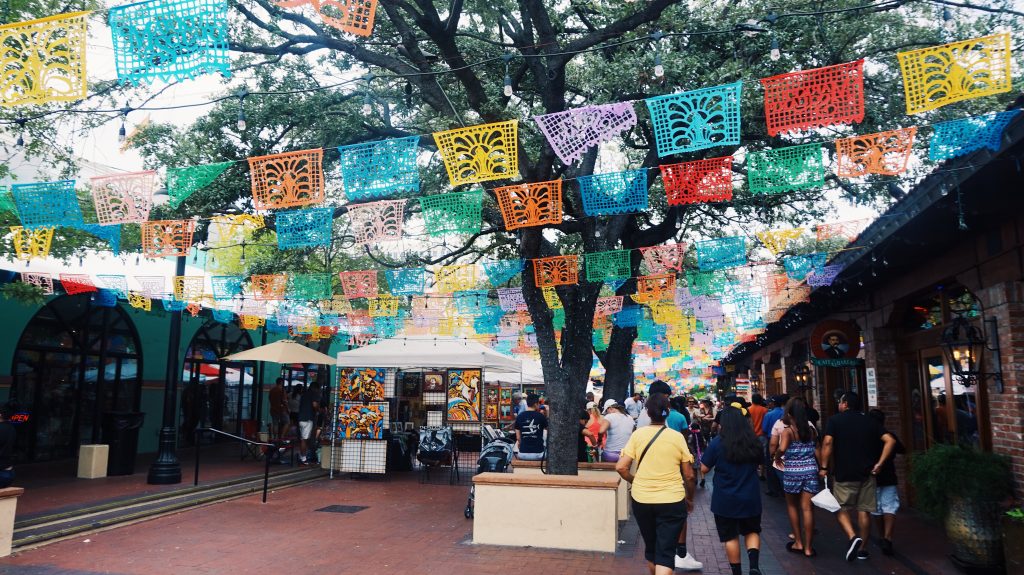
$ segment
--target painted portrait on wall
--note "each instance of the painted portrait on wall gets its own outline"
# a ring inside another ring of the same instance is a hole
[[[447,421],[480,421],[481,393],[482,382],[480,369],[455,369],[448,370],[447,415]]]
[[[341,401],[373,401],[385,399],[385,385],[386,368],[346,368],[339,371],[339,385],[338,394]]]

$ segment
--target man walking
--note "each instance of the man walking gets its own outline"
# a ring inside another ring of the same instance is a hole
[[[270,435],[271,439],[283,439],[290,421],[288,409],[287,395],[283,386],[284,382],[284,378],[278,377],[273,388],[270,390],[268,399],[271,419],[270,426]]]
[[[822,446],[820,475],[825,478],[831,468],[834,475],[833,493],[842,508],[837,513],[838,522],[849,539],[849,543],[845,555],[846,560],[867,559],[869,555],[866,548],[870,533],[870,513],[877,511],[876,478],[884,464],[891,456],[896,444],[894,436],[886,431],[878,421],[860,411],[859,397],[854,392],[845,392],[839,401],[838,414],[829,419]],[[850,514],[851,510],[857,511],[857,529],[854,528]]]
[[[638,391],[634,391],[633,395],[625,400],[624,405],[627,414],[635,420],[640,416],[644,409],[644,403],[642,394]]]
[[[303,394],[300,400],[298,414],[301,452],[299,457],[301,464],[306,464],[311,457],[315,447],[310,440],[313,436],[313,428],[316,415],[319,410],[320,390],[319,382],[314,381],[310,386]]]

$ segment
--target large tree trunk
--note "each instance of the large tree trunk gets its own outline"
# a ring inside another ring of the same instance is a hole
[[[636,328],[614,328],[606,351],[601,355],[602,363],[605,369],[605,378],[602,399],[615,399],[621,403],[630,394],[634,380],[633,356],[632,351],[637,332]]]

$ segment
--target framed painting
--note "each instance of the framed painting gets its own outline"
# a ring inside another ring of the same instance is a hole
[[[452,369],[447,372],[448,377],[447,394],[447,421],[462,421],[473,422],[480,421],[481,403],[481,393],[482,381],[480,369]]]
[[[382,402],[366,404],[358,403],[343,403],[338,406],[337,423],[337,439],[383,439],[384,424],[388,417],[387,404]]]
[[[359,401],[363,402],[381,400],[385,398],[385,386],[386,368],[346,368],[339,371],[339,381],[338,396],[341,401]]]
[[[424,373],[423,392],[445,392],[447,378],[445,372],[436,372],[433,371]]]

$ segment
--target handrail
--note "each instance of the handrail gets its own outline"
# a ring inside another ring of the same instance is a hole
[[[200,452],[202,443],[200,439],[201,432],[211,432],[241,441],[248,444],[276,448],[275,444],[256,441],[235,435],[213,428],[195,428],[195,443],[196,447],[195,458],[194,486],[198,486],[199,480]],[[264,456],[265,462],[265,468],[262,498],[262,503],[266,504],[269,481],[270,461],[269,452]]]

